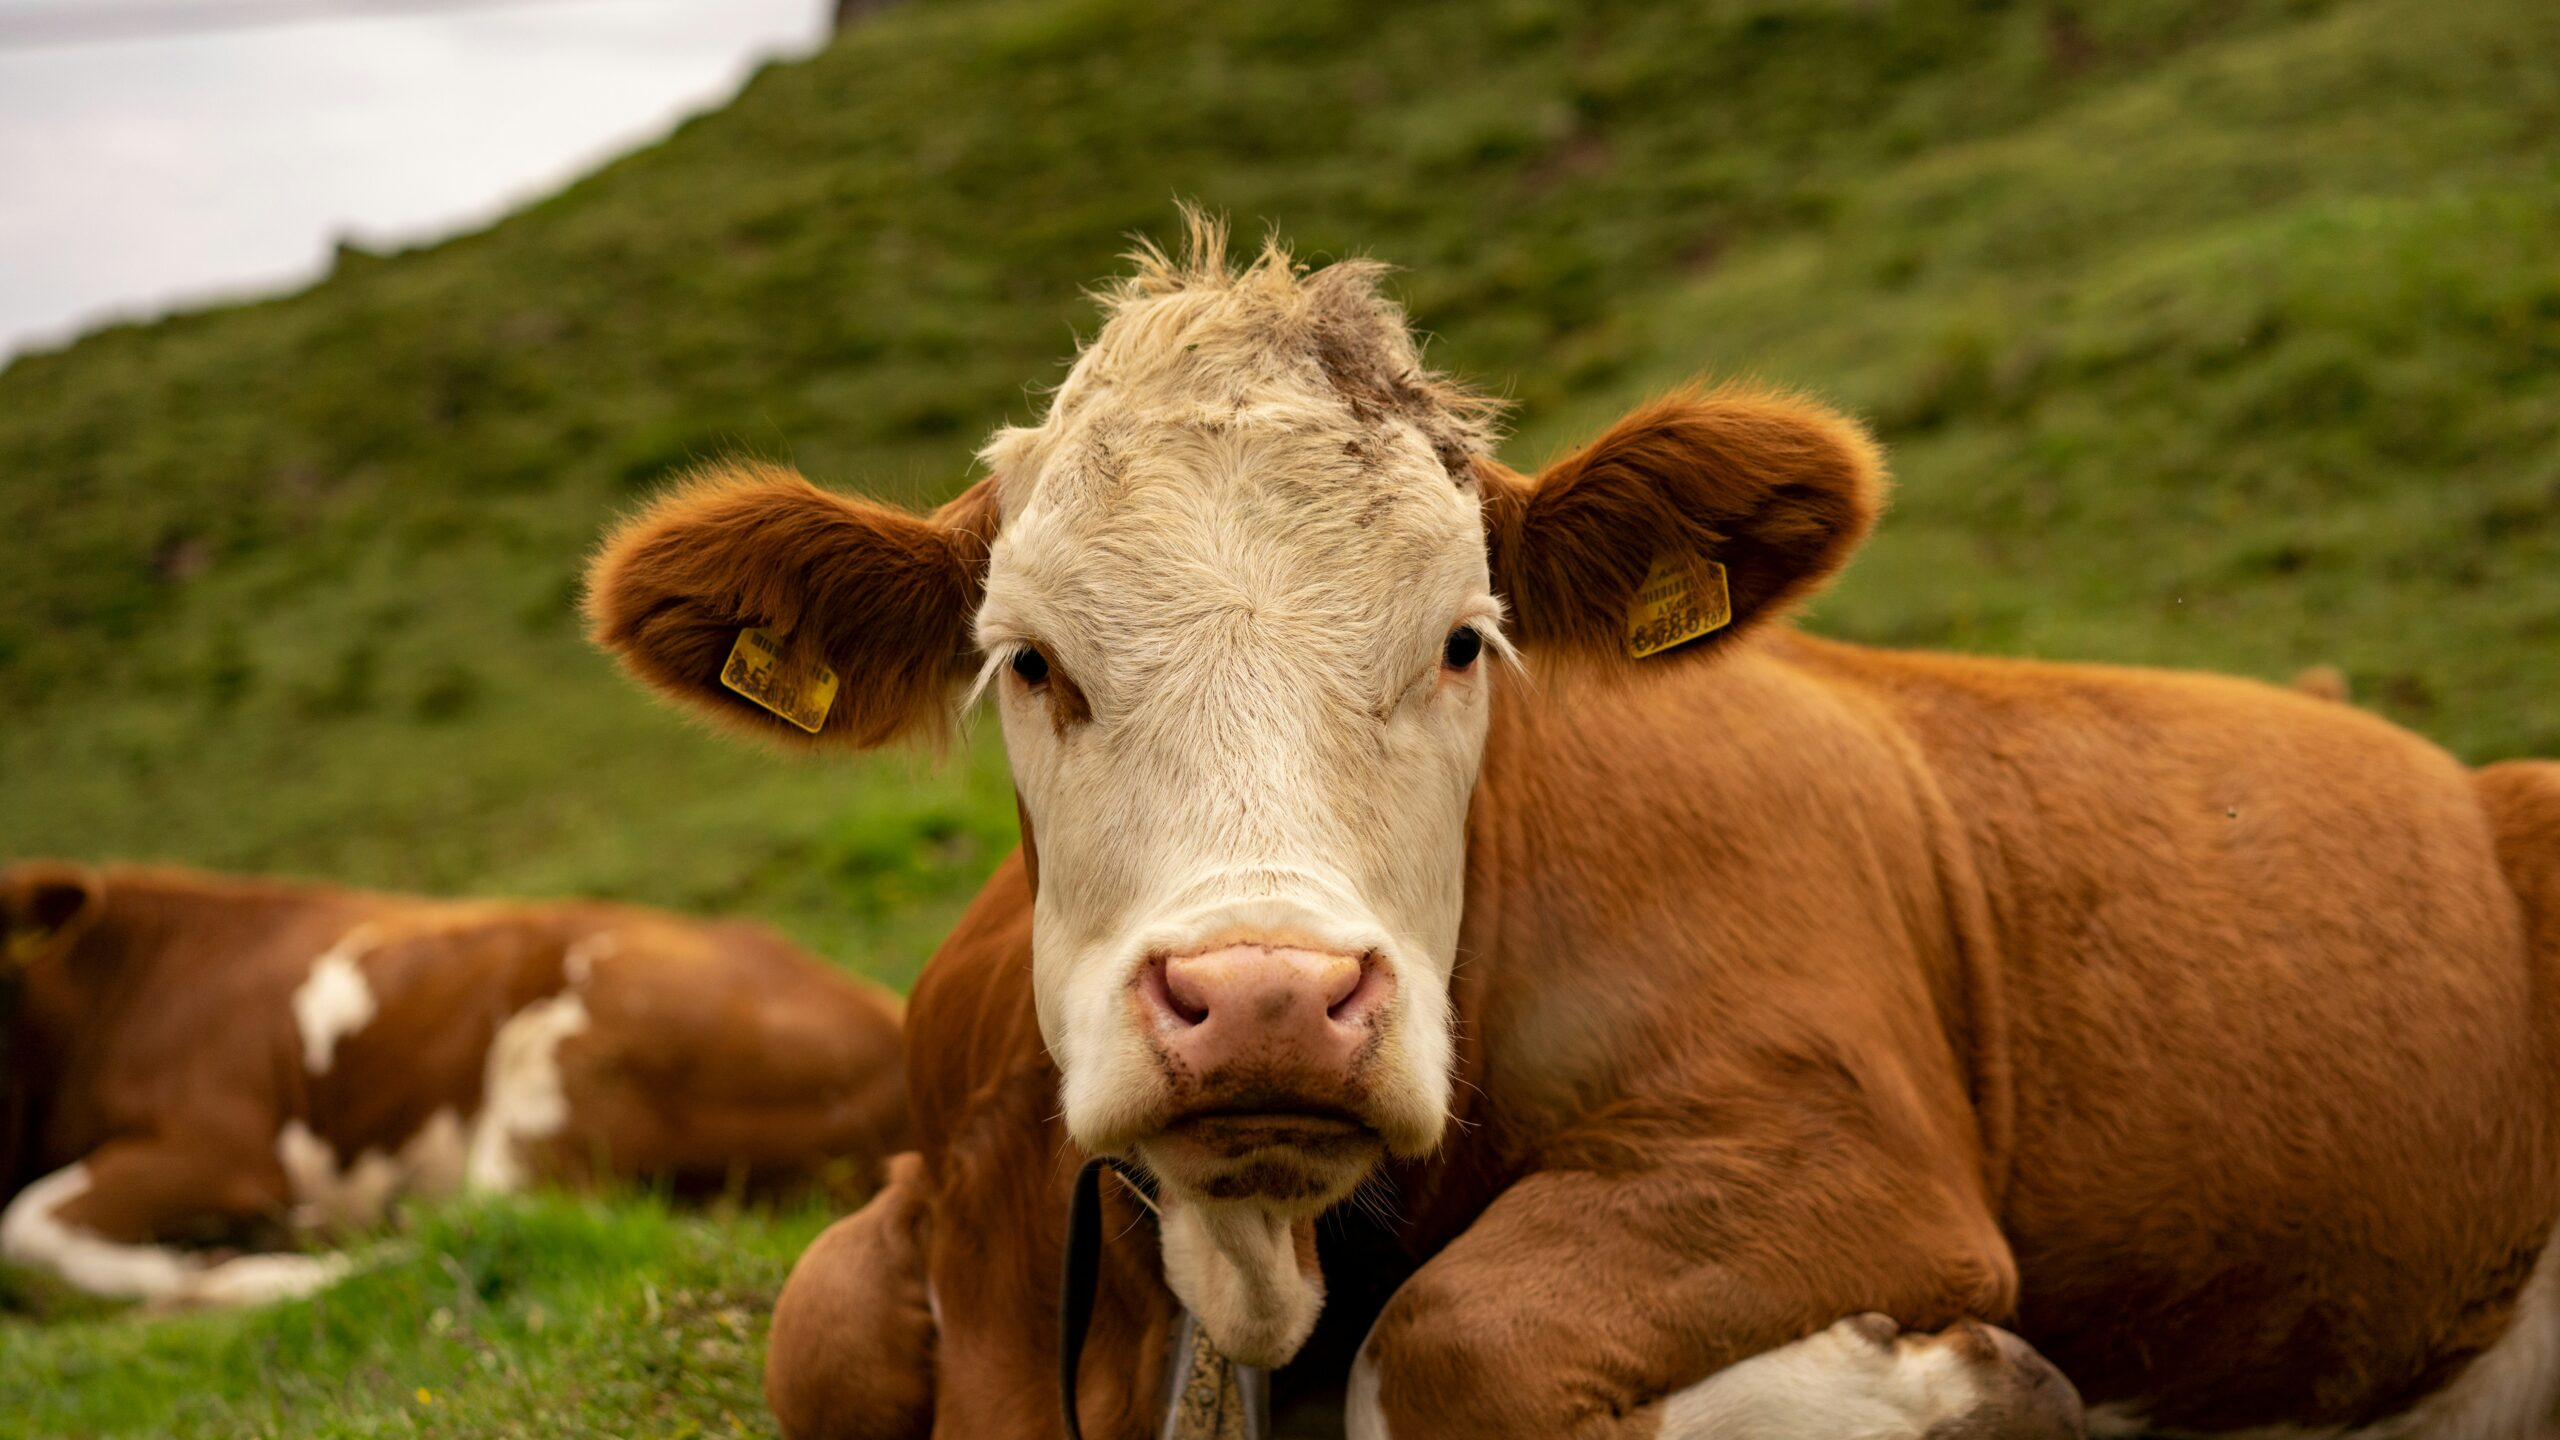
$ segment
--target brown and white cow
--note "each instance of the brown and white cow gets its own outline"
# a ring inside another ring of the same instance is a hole
[[[0,1132],[0,1255],[95,1293],[173,1303],[249,1303],[309,1292],[347,1272],[344,1254],[208,1253],[201,1247],[265,1247],[295,1230],[371,1225],[397,1195],[514,1189],[536,1179],[661,1176],[681,1186],[807,1182],[836,1167],[864,1177],[906,1138],[898,1008],[886,994],[837,974],[761,927],[608,904],[439,901],[171,870],[26,862],[0,872],[0,997],[14,1002],[14,1023],[0,1023],[7,1088]]]
[[[2471,773],[2425,741],[2342,705],[2221,677],[1879,652],[1793,633],[1782,616],[1847,559],[1881,506],[1879,455],[1857,426],[1803,399],[1740,387],[1672,396],[1527,478],[1491,459],[1490,408],[1428,371],[1366,264],[1309,272],[1272,247],[1239,271],[1210,227],[1180,261],[1146,252],[1036,426],[996,436],[985,483],[929,518],[827,493],[781,471],[713,472],[618,531],[591,575],[594,633],[650,684],[746,726],[794,734],[719,679],[742,627],[784,636],[772,695],[843,677],[816,738],[862,746],[941,721],[971,679],[996,696],[1025,840],[923,978],[910,1005],[910,1088],[921,1148],[878,1201],[812,1247],[778,1311],[769,1392],[793,1435],[1053,1435],[1061,1197],[1083,1154],[1119,1155],[1157,1180],[1160,1217],[1117,1186],[1081,1390],[1085,1435],[1154,1435],[1175,1301],[1236,1362],[1286,1365],[1344,1308],[1358,1352],[1339,1400],[1353,1436],[1941,1436],[2070,1433],[2086,1411],[2090,1428],[2470,1437],[2546,1434],[2560,1421],[2560,1087],[2560,766],[2520,762]],[[1646,593],[1685,586],[1697,615],[1667,633]],[[1629,653],[1714,622],[1722,583],[1731,623],[1652,659]]]

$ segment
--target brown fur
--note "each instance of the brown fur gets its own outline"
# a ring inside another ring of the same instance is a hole
[[[925,1283],[925,1253],[931,1228],[922,1162],[910,1152],[891,1161],[884,1186],[861,1211],[828,1227],[795,1264],[773,1318],[767,1353],[767,1399],[784,1432],[792,1434],[859,1435],[874,1440],[923,1440],[931,1431],[933,1325]]]
[[[1884,652],[1819,641],[1766,621],[1836,568],[1877,510],[1874,450],[1845,422],[1795,402],[1728,391],[1662,402],[1528,482],[1484,468],[1487,538],[1534,675],[1501,688],[1469,825],[1467,913],[1456,985],[1460,1114],[1439,1154],[1394,1172],[1388,1204],[1409,1266],[1373,1332],[1384,1406],[1398,1435],[1649,1436],[1661,1397],[1726,1365],[1870,1309],[1922,1331],[1994,1322],[2021,1332],[2094,1402],[2138,1401],[2161,1426],[2350,1425],[2397,1412],[2452,1380],[2503,1332],[2560,1205],[2560,768],[2524,762],[2470,774],[2424,741],[2343,705],[2219,677]],[[936,1434],[1055,1435],[1049,1374],[1067,1146],[1030,1002],[1030,884],[1009,864],[928,968],[911,1009],[910,1079],[935,1229],[927,1265],[945,1312],[933,1349]],[[1169,1302],[1141,1218],[1117,1214],[1086,1380],[1088,1436],[1142,1436]],[[1627,598],[1665,541],[1728,565],[1739,620],[1704,663],[1618,661]]]
[[[2291,688],[2306,695],[2343,704],[2352,702],[2351,684],[2343,671],[2334,665],[2324,663],[2306,667],[2295,674],[2289,683]]]
[[[1532,484],[1489,460],[1478,465],[1495,586],[1511,606],[1517,638],[1523,646],[1624,660],[1628,609],[1651,563],[1659,556],[1718,560],[1727,570],[1735,622],[1693,652],[1730,638],[1816,589],[1844,563],[1883,507],[1884,486],[1881,456],[1863,430],[1825,408],[1782,394],[1741,386],[1679,391],[1629,414],[1596,440],[1546,467]]]
[[[983,581],[987,547],[998,521],[994,484],[983,482],[929,518],[825,491],[776,466],[744,465],[708,470],[614,530],[591,565],[585,608],[594,642],[614,653],[636,677],[726,723],[772,738],[871,746],[947,722],[949,687],[974,661],[967,626]],[[806,676],[823,663],[844,679],[818,734],[810,735],[722,686],[720,673],[741,629],[762,627],[784,637],[786,671]]]
[[[2098,1401],[2145,1395],[2162,1424],[2343,1423],[2405,1407],[2493,1340],[2556,1211],[2550,1036],[2560,1033],[2560,766],[2483,771],[2486,818],[2442,757],[2375,720],[2261,687],[2195,677],[1890,655],[1781,635],[1706,666],[1662,669],[1634,711],[1561,674],[1503,705],[1471,833],[1470,912],[1460,984],[1464,1121],[1440,1156],[1396,1177],[1407,1253],[1430,1260],[1396,1294],[1377,1330],[1397,1434],[1648,1434],[1647,1402],[1713,1369],[1865,1308],[1927,1330],[1969,1317],[2014,1325]],[[1008,869],[933,963],[911,1013],[913,1093],[941,1208],[985,1218],[938,1276],[971,1299],[936,1351],[943,1403],[993,1389],[1027,1398],[956,1433],[1042,1435],[1055,1239],[1059,1211],[1053,1081],[1028,1014],[1028,886]],[[2201,791],[2169,779],[2244,733],[2284,758]],[[1973,758],[1976,730],[2025,746],[2022,772]],[[1149,1243],[1117,1244],[1143,1316]],[[2304,771],[2360,776],[2357,793],[2324,798]],[[2382,897],[2425,893],[2424,907],[2374,911]],[[2128,755],[2172,749],[2118,784]],[[2515,894],[2538,927],[2527,963]],[[2363,914],[2331,910],[2337,892],[2368,896]]]
[[[929,1116],[918,1115],[917,1133],[932,1199],[933,1225],[926,1263],[943,1321],[932,1352],[934,1433],[945,1436],[1021,1436],[1058,1434],[1056,1298],[1069,1183],[1084,1157],[1066,1140],[1057,1118],[1057,1073],[1040,1041],[1029,988],[1030,887],[1018,856],[1000,867],[919,982],[914,1000],[943,1018],[932,1055],[910,1054],[909,1076],[930,1086]],[[1124,1188],[1105,1185],[1103,1233],[1121,1240],[1106,1247],[1095,1328],[1080,1371],[1083,1426],[1088,1437],[1152,1434],[1158,1371],[1174,1311],[1152,1245],[1130,1243],[1147,1221]],[[858,1436],[866,1430],[792,1429],[792,1437]],[[811,1363],[830,1363],[824,1351],[811,1351]]]
[[[26,968],[9,1076],[11,1160],[0,1194],[84,1158],[94,1184],[60,1216],[122,1244],[271,1240],[294,1200],[276,1152],[280,1129],[302,1122],[348,1163],[366,1150],[395,1153],[440,1109],[477,1110],[491,1038],[510,1016],[563,988],[565,957],[582,938],[609,932],[616,944],[580,991],[591,1020],[557,1052],[570,1123],[530,1164],[553,1179],[661,1175],[689,1188],[808,1184],[846,1169],[865,1177],[907,1138],[897,1006],[886,995],[841,977],[758,925],[698,922],[625,905],[432,901],[168,870],[26,863],[0,876],[12,951]],[[371,1022],[340,1037],[327,1070],[309,1074],[291,998],[320,956],[360,924],[378,937],[357,963],[380,1008]],[[65,916],[67,894],[87,901]]]

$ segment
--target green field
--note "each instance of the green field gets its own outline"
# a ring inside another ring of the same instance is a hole
[[[0,370],[0,853],[159,858],[454,893],[591,893],[768,919],[849,966],[903,986],[1013,833],[1001,757],[987,732],[944,755],[791,760],[712,736],[640,696],[581,642],[572,608],[581,558],[603,525],[689,462],[737,454],[789,461],[822,481],[921,502],[956,491],[985,429],[1026,417],[1095,313],[1078,288],[1112,272],[1129,231],[1170,234],[1178,195],[1283,231],[1307,254],[1388,258],[1436,360],[1518,401],[1514,463],[1532,464],[1650,392],[1703,372],[1804,385],[1870,418],[1896,457],[1896,510],[1810,625],[1871,642],[2207,667],[2272,677],[2332,662],[2366,702],[2476,760],[2560,752],[2560,75],[2560,10],[2541,0],[2046,4],[1736,0],[1681,7],[1557,0],[1382,7],[1312,0],[950,0],[888,11],[810,62],[768,69],[736,103],[481,234],[410,254],[343,253],[330,278],[297,297],[112,329]],[[678,1214],[642,1198],[482,1205],[417,1219],[382,1270],[326,1298],[249,1318],[138,1319],[72,1303],[23,1278],[0,1288],[0,1424],[57,1434],[754,1434],[761,1309],[816,1214]]]

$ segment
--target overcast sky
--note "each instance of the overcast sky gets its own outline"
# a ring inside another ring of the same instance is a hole
[[[286,292],[318,274],[340,235],[379,245],[468,230],[731,95],[761,58],[804,53],[823,42],[831,6],[824,0],[0,0],[0,356],[56,345],[103,319],[149,315],[209,297]],[[405,7],[409,14],[100,43],[28,43],[106,17],[147,29],[244,13]]]

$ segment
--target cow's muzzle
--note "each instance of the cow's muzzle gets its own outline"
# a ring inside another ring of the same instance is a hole
[[[1252,942],[1151,957],[1132,988],[1139,1019],[1168,1082],[1163,1126],[1141,1144],[1151,1167],[1181,1189],[1213,1197],[1319,1201],[1338,1198],[1374,1166],[1384,1146],[1365,1116],[1370,1064],[1394,1000],[1393,973],[1380,956]]]

